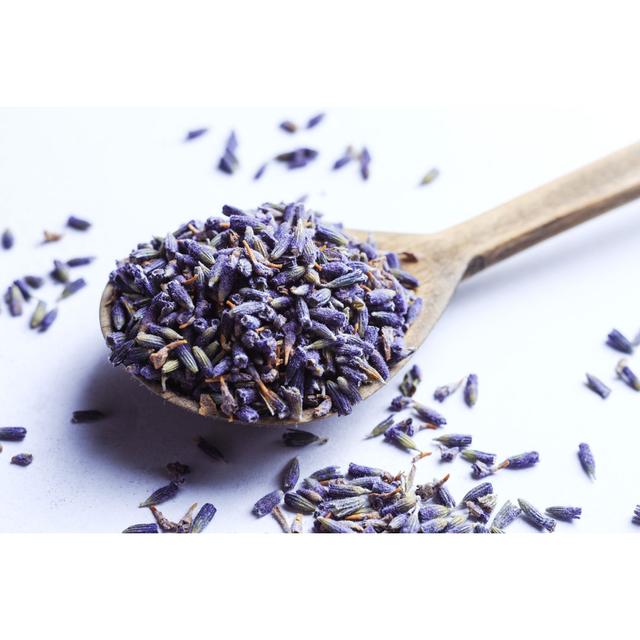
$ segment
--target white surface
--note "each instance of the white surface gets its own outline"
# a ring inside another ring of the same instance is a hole
[[[0,112],[0,227],[10,226],[18,237],[14,250],[0,253],[1,286],[26,273],[46,273],[53,259],[96,254],[95,264],[77,270],[91,285],[61,305],[58,320],[44,336],[27,330],[28,315],[14,320],[1,310],[0,425],[24,425],[29,431],[23,444],[5,443],[0,458],[0,531],[39,531],[116,532],[133,523],[151,521],[150,515],[136,504],[167,480],[163,465],[176,459],[194,466],[182,493],[162,510],[177,519],[192,502],[213,501],[219,511],[208,531],[279,531],[271,517],[255,521],[249,510],[257,498],[276,488],[283,464],[298,453],[304,474],[331,463],[361,462],[396,470],[409,467],[411,456],[379,440],[362,441],[368,430],[381,419],[397,388],[396,382],[353,411],[352,417],[325,422],[315,430],[331,439],[327,445],[296,450],[282,447],[278,430],[214,424],[165,405],[109,364],[97,323],[98,298],[114,260],[154,233],[162,234],[183,221],[215,214],[225,202],[248,207],[269,199],[290,199],[309,192],[311,205],[352,227],[428,232],[458,222],[639,138],[635,112],[407,110],[328,110],[328,118],[318,129],[291,137],[275,127],[285,117],[303,121],[310,110],[4,110]],[[457,395],[439,407],[449,420],[448,430],[473,434],[475,447],[505,455],[538,449],[542,462],[532,470],[502,472],[493,479],[499,499],[524,497],[540,507],[563,503],[584,507],[583,519],[572,525],[559,524],[558,532],[631,531],[630,517],[639,498],[640,470],[637,463],[639,396],[612,378],[618,355],[602,344],[613,326],[632,336],[640,328],[635,275],[640,239],[640,204],[635,202],[494,267],[462,285],[440,323],[415,358],[426,376],[417,397],[429,403],[434,387],[473,371],[480,376],[480,400],[470,411]],[[272,166],[260,183],[250,181],[256,168],[266,157],[302,143],[322,150],[316,165],[294,173]],[[473,484],[468,463],[439,464],[436,455],[419,463],[418,482],[451,471],[450,487],[457,498]],[[328,168],[348,143],[368,145],[373,157],[371,181],[362,183],[352,166],[334,174]],[[239,135],[242,172],[230,178],[212,170],[231,126]],[[60,243],[39,247],[42,229],[59,230],[71,211],[94,222],[90,233],[68,232]],[[191,442],[197,433],[211,437],[227,455],[229,465],[211,463]],[[582,440],[592,444],[599,476],[592,484],[579,467],[575,451]],[[111,413],[107,421],[76,426],[69,422],[72,410],[96,407]],[[604,402],[582,386],[585,370],[598,375],[614,389]],[[190,144],[180,143],[187,129],[210,124],[212,133]],[[21,450],[32,452],[34,463],[25,470],[9,464],[10,457]],[[421,175],[434,165],[442,171],[439,180],[424,189],[415,186]],[[52,302],[60,290],[48,284],[42,296]],[[418,441],[428,447],[430,432],[420,432]],[[512,531],[530,531],[525,523],[515,523]]]

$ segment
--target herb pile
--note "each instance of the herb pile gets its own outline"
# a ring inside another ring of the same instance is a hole
[[[414,277],[402,269],[397,254],[379,254],[372,244],[351,239],[337,226],[323,223],[319,214],[296,202],[288,204],[265,204],[250,212],[225,205],[222,216],[209,218],[204,224],[193,220],[164,237],[140,245],[109,276],[115,292],[111,301],[112,332],[107,338],[113,365],[124,365],[134,374],[199,401],[203,415],[219,414],[245,422],[254,422],[265,415],[299,420],[305,410],[318,417],[333,411],[345,416],[361,398],[359,387],[372,381],[381,382],[389,377],[389,367],[412,353],[404,347],[404,333],[421,311],[422,301],[413,291],[419,285]]]

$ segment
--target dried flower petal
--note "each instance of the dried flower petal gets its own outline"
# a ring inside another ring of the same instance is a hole
[[[274,508],[282,502],[284,495],[281,490],[276,490],[266,495],[256,502],[253,508],[252,512],[256,517],[260,518],[272,512]]]
[[[561,506],[552,506],[545,510],[548,515],[556,520],[569,521],[580,518],[583,510],[579,507]]]
[[[12,456],[10,463],[19,466],[24,467],[28,466],[32,463],[33,459],[33,455],[28,453],[22,453]]]
[[[586,386],[593,391],[602,398],[605,399],[608,397],[612,390],[600,380],[596,377],[592,375],[587,373],[586,375],[587,381]]]
[[[589,445],[585,443],[580,443],[579,445],[578,456],[581,464],[584,470],[591,479],[595,481],[595,461]]]
[[[0,427],[0,441],[21,441],[25,438],[27,431],[24,427]]]
[[[627,338],[619,331],[617,329],[613,329],[607,336],[607,345],[614,349],[623,353],[629,354],[633,354],[633,345],[631,341]]]
[[[153,492],[146,500],[139,504],[140,508],[163,503],[173,498],[177,494],[179,487],[176,482],[170,482],[169,484],[162,487]]]

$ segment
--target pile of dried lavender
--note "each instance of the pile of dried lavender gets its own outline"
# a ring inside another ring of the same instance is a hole
[[[333,411],[345,416],[360,399],[359,387],[372,381],[383,381],[389,376],[389,366],[410,355],[403,342],[405,332],[421,310],[422,300],[413,293],[419,282],[401,268],[396,254],[379,255],[373,245],[350,238],[337,226],[322,223],[320,215],[298,202],[285,205],[264,204],[254,211],[245,211],[226,205],[222,217],[211,217],[203,224],[192,220],[164,238],[141,244],[109,276],[114,289],[111,311],[113,332],[107,338],[113,365],[125,364],[133,374],[199,400],[202,414],[218,413],[251,423],[263,416],[300,419],[304,409],[319,417]]]
[[[26,437],[27,431],[24,427],[19,427],[11,426],[9,427],[0,427],[0,452],[3,451],[2,441],[9,442],[21,442]],[[11,458],[10,463],[19,466],[25,467],[30,465],[33,460],[33,455],[29,453],[18,453]]]

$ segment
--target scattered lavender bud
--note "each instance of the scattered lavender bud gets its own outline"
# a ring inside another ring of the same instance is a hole
[[[580,518],[582,513],[582,509],[578,507],[562,506],[552,506],[545,510],[548,515],[556,520],[569,521]]]
[[[408,450],[421,451],[413,439],[401,430],[395,427],[391,427],[384,432],[384,438],[388,441]]]
[[[640,380],[633,371],[629,368],[625,359],[621,359],[618,363],[616,367],[616,372],[620,379],[631,388],[636,391],[640,391]]]
[[[596,377],[592,375],[587,373],[586,375],[587,381],[586,386],[600,396],[601,398],[606,399],[609,395],[611,393],[611,389],[607,386],[600,380]]]
[[[500,466],[500,468],[517,469],[527,468],[533,466],[539,462],[539,454],[535,450],[512,456],[506,459]]]
[[[149,523],[147,524],[138,524],[127,527],[122,533],[158,533],[158,527],[156,523]]]
[[[54,268],[51,272],[51,276],[58,282],[64,284],[70,281],[70,272],[67,264],[59,260],[54,260]]]
[[[42,300],[38,301],[38,302],[30,320],[30,328],[34,329],[40,326],[47,312],[47,308],[46,304]]]
[[[488,482],[484,482],[474,487],[470,490],[465,495],[462,499],[460,504],[464,505],[468,502],[472,502],[476,501],[480,498],[489,494],[493,494],[493,487],[492,483]]]
[[[139,504],[140,508],[163,503],[175,497],[178,491],[179,487],[176,482],[170,482],[169,484],[158,489],[151,494],[146,500]]]
[[[435,400],[442,403],[445,399],[454,393],[461,385],[464,379],[460,379],[458,382],[452,383],[448,385],[444,385],[436,388],[434,392],[433,396]]]
[[[90,264],[96,259],[93,257],[80,257],[76,258],[73,258],[67,261],[67,266],[72,268],[76,267],[85,266]]]
[[[264,174],[268,166],[268,163],[263,163],[258,169],[254,175],[254,180],[256,181],[260,179]]]
[[[1,242],[3,249],[8,250],[12,248],[15,242],[13,232],[9,229],[5,229],[2,234],[1,238]]]
[[[197,447],[211,459],[217,462],[219,461],[226,462],[226,460],[222,452],[212,443],[203,437],[198,435],[195,440]]]
[[[585,443],[580,443],[578,453],[579,460],[584,470],[590,478],[591,480],[595,480],[595,461],[589,445]]]
[[[234,173],[238,167],[238,161],[236,155],[238,144],[237,138],[234,131],[232,131],[227,139],[223,153],[218,163],[218,169],[222,172],[230,175]]]
[[[470,462],[475,462],[479,461],[487,465],[493,465],[496,459],[496,455],[492,453],[488,453],[477,450],[471,449],[463,449],[461,452],[461,456],[466,460]]]
[[[27,285],[33,289],[39,289],[44,283],[44,278],[38,276],[28,275],[24,277],[24,281],[28,284]]]
[[[492,524],[490,529],[491,533],[504,533],[504,530],[521,515],[522,511],[519,507],[515,505],[508,499],[497,512],[494,516]]]
[[[448,447],[456,447],[463,448],[470,445],[472,442],[472,435],[456,434],[444,434],[434,439],[439,442]]]
[[[285,446],[294,447],[302,447],[313,443],[324,444],[329,440],[326,438],[322,438],[310,432],[298,429],[288,429],[282,436]]]
[[[392,426],[394,422],[394,416],[390,416],[375,426],[372,430],[367,436],[367,438],[372,438],[381,435],[386,431]]]
[[[80,278],[68,283],[64,288],[61,294],[60,298],[62,299],[67,298],[86,286],[86,282],[84,278]]]
[[[352,533],[353,529],[346,524],[329,518],[322,517],[318,517],[315,521],[318,531],[325,533]]]
[[[464,390],[464,400],[468,407],[472,408],[476,404],[478,396],[478,379],[476,374],[470,374],[467,378]]]
[[[638,525],[640,525],[640,505],[637,505],[634,510],[634,515],[632,519],[632,523]]]
[[[325,117],[325,113],[319,113],[309,119],[306,125],[306,129],[311,129],[315,127],[323,121]]]
[[[196,139],[201,137],[206,134],[210,130],[207,128],[198,128],[200,129],[195,129],[188,131],[185,137],[184,142],[188,142]]]
[[[294,133],[298,130],[298,126],[294,123],[291,121],[287,121],[280,122],[279,128],[284,131],[288,133]]]
[[[75,216],[71,215],[67,221],[67,226],[76,230],[82,231],[86,231],[91,227],[91,223],[89,221],[79,218]]]
[[[439,170],[436,168],[432,168],[424,175],[420,181],[419,186],[424,186],[429,184],[435,180],[439,175]]]
[[[439,427],[447,424],[446,418],[433,409],[414,401],[413,406],[414,410],[420,418],[428,423]]]
[[[299,459],[295,456],[286,466],[283,472],[282,481],[282,487],[285,492],[292,490],[296,485],[299,479],[300,471]]]
[[[272,512],[274,508],[282,502],[284,495],[281,490],[276,490],[266,495],[256,502],[253,508],[252,512],[256,517],[260,518]]]
[[[496,469],[492,466],[486,464],[480,460],[476,460],[472,465],[471,475],[475,479],[481,479],[488,476],[493,475]]]
[[[8,289],[5,295],[5,300],[8,306],[10,315],[13,317],[17,317],[22,316],[24,299],[20,289],[13,283]]]
[[[631,341],[627,338],[619,331],[616,329],[614,329],[608,334],[606,344],[612,348],[623,353],[629,354],[633,354],[633,345]]]
[[[417,365],[413,365],[404,376],[399,388],[403,396],[412,397],[415,393],[422,378],[421,371]]]
[[[209,524],[215,515],[217,511],[216,507],[210,503],[205,503],[194,518],[190,533],[201,533]]]
[[[552,518],[546,517],[532,505],[528,502],[522,499],[517,499],[522,512],[523,517],[534,526],[539,529],[543,529],[549,532],[553,532],[556,527],[556,521]]]
[[[294,493],[286,493],[284,496],[284,503],[291,509],[296,512],[307,514],[313,514],[316,510],[316,505],[301,495]]]
[[[32,296],[30,291],[25,281],[20,279],[16,279],[13,283],[20,291],[25,302],[26,301],[30,301]]]
[[[317,480],[321,482],[323,481],[330,480],[342,477],[343,475],[340,466],[331,465],[316,471],[310,475],[310,478]]]
[[[19,466],[24,467],[28,466],[32,463],[33,459],[33,455],[28,453],[22,453],[12,456],[10,463]]]
[[[344,153],[341,157],[337,159],[333,165],[333,170],[337,170],[343,167],[354,159],[354,152],[352,147],[347,147]]]
[[[72,417],[71,422],[76,424],[80,423],[84,423],[95,422],[101,420],[105,418],[105,414],[101,411],[97,410],[80,410],[78,411],[74,411]]]
[[[364,146],[359,156],[360,172],[362,177],[365,181],[369,179],[370,175],[370,170],[371,156],[367,148]]]
[[[412,399],[405,396],[401,395],[392,399],[389,409],[392,411],[397,412],[401,411],[411,406],[412,406]]]
[[[439,459],[443,462],[450,462],[454,460],[456,456],[460,453],[460,449],[456,447],[449,448],[444,446],[440,445],[441,454]]]
[[[25,438],[27,431],[24,427],[0,427],[0,441],[21,441]]]
[[[58,312],[57,308],[53,308],[45,314],[40,323],[37,329],[41,332],[44,332],[48,330],[55,320],[57,318]]]

